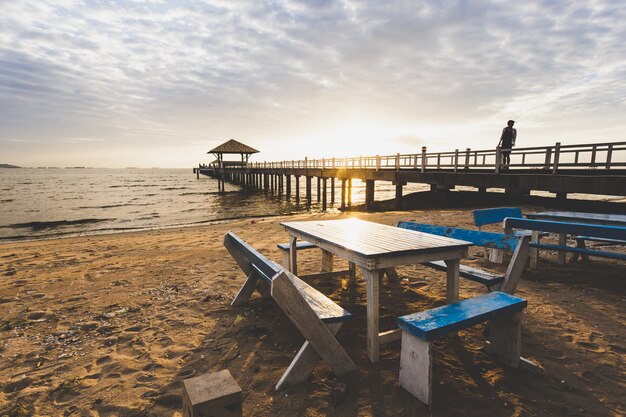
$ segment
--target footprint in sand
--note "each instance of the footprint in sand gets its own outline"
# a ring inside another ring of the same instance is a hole
[[[598,353],[602,353],[606,352],[606,349],[602,348],[598,345],[596,343],[581,341],[577,341],[576,344],[586,350],[592,352]]]
[[[102,357],[101,357],[96,360],[96,365],[100,366],[111,362],[112,360],[111,356],[107,355]]]

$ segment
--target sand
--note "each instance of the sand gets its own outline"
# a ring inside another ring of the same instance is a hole
[[[354,314],[337,337],[358,366],[357,374],[340,382],[323,362],[317,366],[308,382],[277,393],[273,387],[304,340],[272,300],[256,297],[241,308],[228,305],[245,278],[222,245],[223,234],[231,229],[271,259],[280,260],[275,244],[287,240],[280,221],[356,217],[392,225],[401,219],[473,228],[470,210],[443,210],[382,213],[318,214],[236,221],[200,227],[0,244],[0,415],[91,416],[181,416],[182,380],[195,375],[228,368],[243,390],[245,416],[616,416],[626,414],[624,373],[626,264],[596,258],[593,262],[555,265],[554,254],[544,254],[537,273],[526,272],[516,294],[529,299],[523,322],[522,355],[540,365],[536,370],[514,370],[499,365],[484,349],[483,325],[440,340],[435,346],[434,405],[429,409],[398,386],[399,342],[382,347],[380,363],[371,364],[366,357],[364,282],[359,278],[357,287],[343,292],[338,278],[309,282]],[[445,302],[445,274],[423,267],[399,267],[401,282],[381,284],[381,329],[391,329],[397,316],[441,305]],[[304,251],[299,258],[300,273],[318,272],[321,264],[319,251]],[[488,269],[504,271],[483,260],[481,249],[472,249],[465,263]],[[461,298],[484,294],[484,287],[462,279]],[[348,386],[344,398],[333,398],[332,391],[343,381]]]

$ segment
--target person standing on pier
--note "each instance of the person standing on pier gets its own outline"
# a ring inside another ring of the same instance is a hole
[[[512,148],[515,144],[517,131],[513,126],[515,122],[512,120],[507,121],[507,126],[503,129],[500,140],[497,147],[501,147],[502,151],[502,162],[504,167],[508,168],[510,161],[510,153]]]

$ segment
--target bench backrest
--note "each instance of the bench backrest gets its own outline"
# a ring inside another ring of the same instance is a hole
[[[505,230],[521,229],[554,233],[561,233],[573,235],[582,235],[592,237],[622,240],[626,240],[626,227],[602,225],[574,223],[539,220],[524,219],[518,218],[506,218],[504,221]]]
[[[498,223],[502,222],[505,218],[510,217],[521,218],[523,217],[521,208],[511,207],[502,207],[500,208],[495,208],[475,210],[473,211],[474,221],[476,226],[480,227],[487,224],[491,224]]]
[[[502,314],[508,314],[521,311],[527,306],[527,301],[523,298],[496,291],[487,294],[429,310],[416,313],[398,318],[399,327],[417,337],[426,341],[433,340],[448,333],[457,331],[493,318]]]
[[[240,267],[248,276],[254,272],[258,273],[258,276],[269,282],[275,275],[284,269],[265,257],[232,232],[229,231],[224,237],[224,245]]]
[[[443,226],[404,221],[400,221],[396,226],[402,228],[463,240],[471,242],[476,245],[485,247],[501,249],[507,251],[514,251],[520,238],[512,234],[507,234],[472,230]]]

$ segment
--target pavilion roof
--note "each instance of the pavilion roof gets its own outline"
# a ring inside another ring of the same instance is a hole
[[[206,153],[223,154],[249,154],[258,153],[259,151],[251,147],[232,139],[231,139]]]

